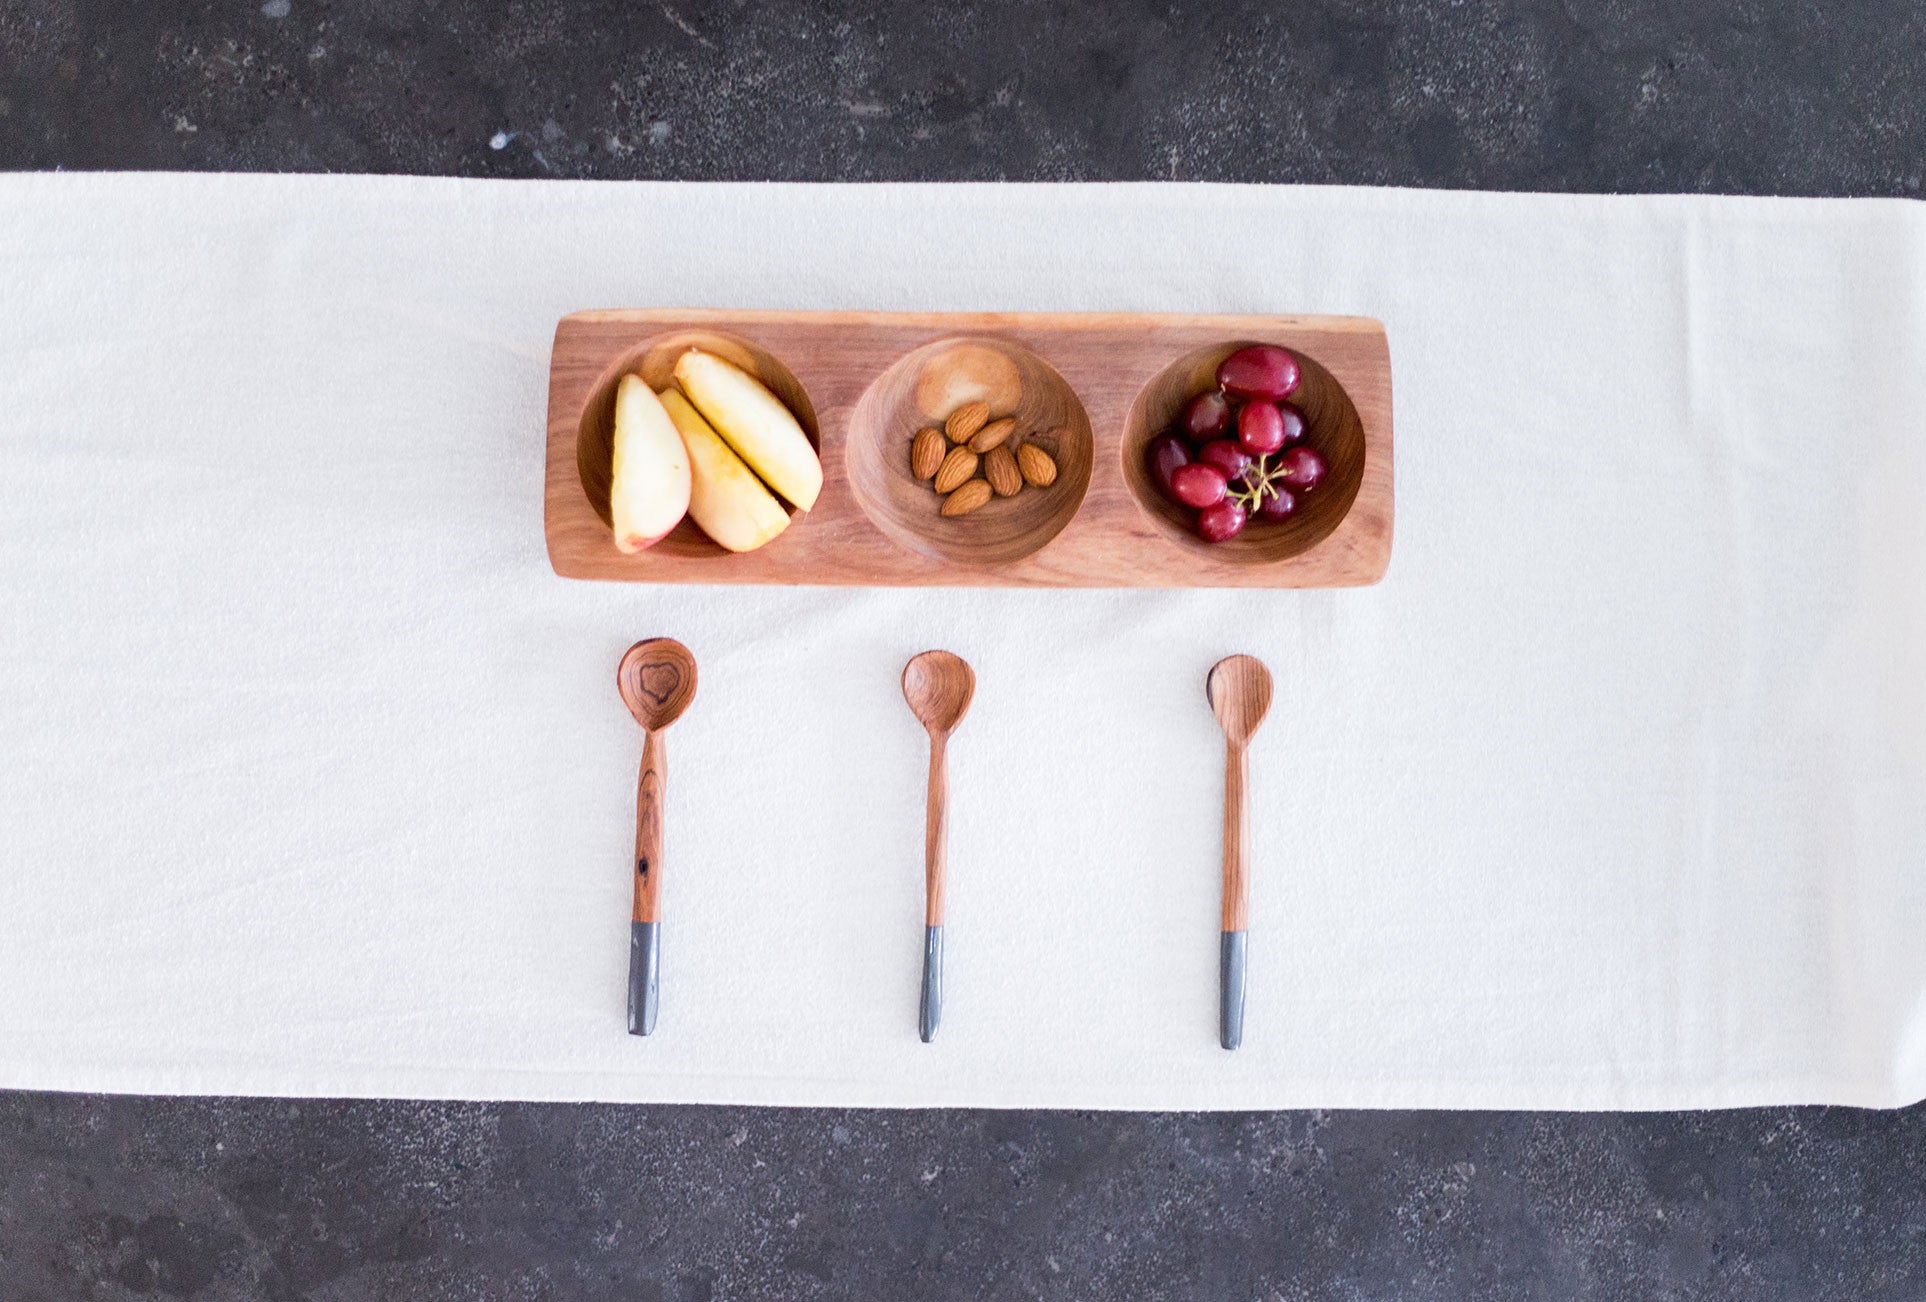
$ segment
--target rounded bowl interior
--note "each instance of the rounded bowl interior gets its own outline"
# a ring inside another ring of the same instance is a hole
[[[1365,441],[1361,419],[1355,405],[1336,378],[1313,357],[1290,348],[1301,369],[1300,385],[1290,400],[1302,412],[1307,426],[1304,440],[1327,460],[1326,478],[1312,491],[1299,495],[1296,509],[1281,522],[1253,520],[1235,537],[1223,543],[1208,543],[1193,532],[1194,512],[1168,500],[1158,488],[1145,462],[1149,441],[1170,428],[1186,402],[1196,394],[1216,387],[1215,372],[1224,357],[1259,340],[1237,340],[1196,350],[1173,362],[1143,387],[1132,406],[1121,445],[1123,478],[1146,515],[1172,542],[1215,560],[1241,564],[1270,564],[1305,552],[1335,531],[1355,501],[1363,480]]]
[[[753,375],[787,405],[820,455],[821,446],[818,420],[806,391],[793,373],[770,352],[737,336],[702,329],[664,333],[641,341],[612,362],[595,383],[584,406],[577,438],[578,471],[585,495],[601,519],[613,529],[610,505],[614,401],[621,377],[634,372],[657,392],[672,386],[675,362],[691,346],[722,357]],[[734,554],[713,541],[688,517],[648,550],[674,556],[728,556]],[[768,545],[781,546],[789,530]],[[794,518],[798,512],[785,501],[784,505]]]
[[[1094,442],[1089,420],[1080,400],[1057,371],[1025,346],[997,338],[969,337],[936,340],[900,357],[870,385],[853,412],[845,450],[846,473],[857,504],[880,530],[903,547],[953,562],[989,566],[1015,562],[1041,549],[1071,521],[1084,499],[1092,471]],[[1012,497],[995,497],[966,516],[942,517],[942,498],[911,470],[911,444],[920,429],[943,426],[950,413],[966,403],[980,400],[989,406],[992,419],[1011,415],[1017,422],[1008,447],[1028,441],[1050,455],[1058,467],[1055,481],[1048,488],[1027,485]]]

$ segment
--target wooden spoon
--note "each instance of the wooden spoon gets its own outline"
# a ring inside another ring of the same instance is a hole
[[[678,719],[694,697],[698,672],[693,656],[684,645],[668,637],[638,641],[623,656],[618,667],[618,687],[623,700],[638,723],[646,730],[638,784],[634,898],[632,914],[628,1009],[630,1034],[646,1036],[653,1031],[657,1018],[659,985],[659,898],[666,769],[661,732]]]
[[[948,738],[964,717],[974,696],[974,675],[969,665],[953,653],[934,649],[913,657],[905,667],[901,684],[906,701],[929,735],[930,745],[926,832],[926,930],[919,1027],[921,1041],[932,1041],[941,1016],[943,928],[943,897],[947,833],[947,783],[946,750]]]
[[[1246,747],[1269,709],[1273,692],[1271,676],[1262,662],[1248,655],[1233,655],[1218,662],[1207,676],[1207,697],[1227,739],[1223,857],[1223,884],[1220,983],[1220,1042],[1225,1050],[1234,1050],[1240,1046],[1243,1027],[1247,952],[1249,851]]]

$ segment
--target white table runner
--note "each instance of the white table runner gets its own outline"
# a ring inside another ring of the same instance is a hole
[[[1643,1108],[1801,1101],[1898,1104],[1926,1096],[1926,209],[1916,204],[1155,186],[815,187],[486,183],[398,178],[0,176],[0,1086],[123,1091],[1145,1108],[1395,1105]],[[547,349],[556,318],[577,307],[649,305],[1338,312],[1381,317],[1392,341],[1397,419],[1397,540],[1387,580],[1361,591],[1156,593],[657,588],[563,582],[547,569],[539,517]],[[699,698],[670,736],[664,997],[657,1036],[624,1034],[635,731],[612,687],[620,650],[647,634],[675,634],[701,658]],[[1215,1047],[1221,740],[1201,695],[1205,668],[1231,650],[1268,660],[1279,701],[1257,744],[1251,991],[1244,1049]],[[979,697],[951,752],[953,803],[946,1021],[935,1045],[916,1042],[924,741],[896,689],[903,660],[936,645],[974,661]]]

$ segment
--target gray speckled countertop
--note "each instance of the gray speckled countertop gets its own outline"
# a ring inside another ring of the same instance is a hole
[[[844,1111],[91,1097],[0,1092],[0,1299],[1004,1298],[1129,1299],[1926,1299],[1926,1106],[1886,1114],[1823,1108],[1636,1115],[1315,1112],[1248,1115]],[[1224,179],[1531,189],[1919,196],[1926,163],[1926,9],[1913,0],[1822,5],[1602,3],[991,4],[594,3],[391,0],[0,0],[0,168],[355,170],[498,176],[857,179]]]

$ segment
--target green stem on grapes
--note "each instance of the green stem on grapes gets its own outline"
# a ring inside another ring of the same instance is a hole
[[[1267,496],[1278,490],[1283,480],[1282,466],[1273,468],[1268,454],[1256,458],[1239,478],[1240,487],[1232,487],[1227,496],[1249,512],[1255,512]]]

